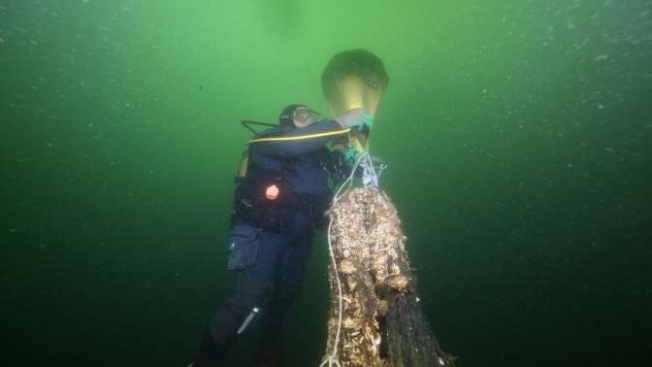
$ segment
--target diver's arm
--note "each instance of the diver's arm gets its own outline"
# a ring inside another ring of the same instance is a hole
[[[339,124],[331,120],[321,120],[309,126],[292,130],[285,133],[268,137],[261,137],[250,142],[251,146],[257,153],[268,156],[283,157],[290,157],[297,156],[313,152],[319,149],[332,140],[346,135],[349,129],[342,129]]]

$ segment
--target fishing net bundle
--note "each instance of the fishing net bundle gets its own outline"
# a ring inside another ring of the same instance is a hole
[[[397,211],[387,194],[374,185],[351,189],[336,199],[330,210],[329,242],[332,260],[329,269],[329,277],[331,294],[328,327],[327,355],[321,366],[362,367],[454,366],[454,358],[442,351],[428,322],[421,309],[416,289],[416,283],[405,246],[406,240]]]

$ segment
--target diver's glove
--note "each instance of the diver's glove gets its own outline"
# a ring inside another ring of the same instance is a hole
[[[355,127],[361,129],[365,125],[371,128],[373,124],[373,118],[365,109],[361,108],[357,108],[348,111],[343,114],[334,120],[343,128],[350,128]]]

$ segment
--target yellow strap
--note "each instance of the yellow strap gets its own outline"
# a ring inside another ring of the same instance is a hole
[[[355,136],[351,138],[356,148],[360,154],[363,154],[368,150],[369,146],[369,139],[366,139],[364,145],[361,144],[359,139]]]
[[[335,131],[322,133],[307,135],[287,137],[278,137],[262,138],[251,140],[247,143],[250,144],[263,142],[286,141],[304,140],[325,137],[348,134],[352,130],[349,128],[341,130]]]

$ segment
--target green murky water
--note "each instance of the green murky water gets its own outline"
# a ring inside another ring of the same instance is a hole
[[[650,346],[652,286],[649,271],[652,260],[652,165],[652,1],[547,1],[344,1],[314,2],[289,0],[209,1],[7,0],[0,2],[0,217],[0,302],[3,348],[0,365],[12,366],[186,366],[205,321],[228,285],[224,248],[236,164],[249,133],[238,124],[244,118],[273,122],[284,105],[299,101],[326,112],[320,89],[320,74],[332,54],[355,47],[370,50],[382,58],[391,78],[372,136],[372,152],[390,165],[380,183],[393,199],[403,219],[413,265],[419,269],[419,287],[424,308],[444,349],[459,356],[459,366],[634,365]],[[324,349],[327,292],[323,235],[311,261],[307,284],[288,321],[289,366],[317,366]],[[253,340],[243,340],[230,360],[233,366],[247,365]]]

